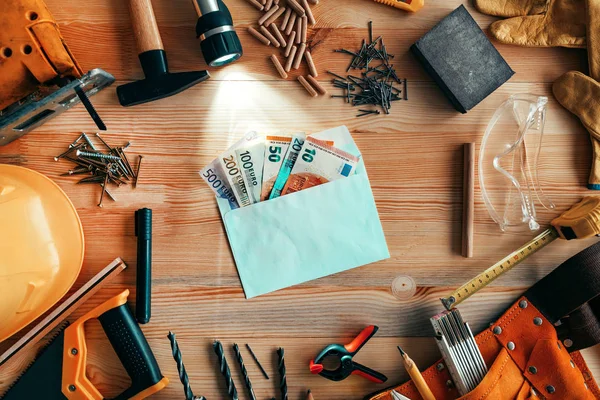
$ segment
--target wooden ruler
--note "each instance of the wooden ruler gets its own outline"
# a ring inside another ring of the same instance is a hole
[[[520,248],[501,260],[454,291],[448,297],[440,299],[448,311],[482,289],[499,277],[513,268],[524,260],[549,244],[559,237],[558,231],[553,227],[546,230]]]

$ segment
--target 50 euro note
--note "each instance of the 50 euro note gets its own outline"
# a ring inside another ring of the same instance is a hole
[[[225,152],[215,159],[210,164],[200,171],[200,174],[217,196],[228,199],[232,208],[244,207],[251,204],[241,174],[240,168],[238,168],[235,150],[243,146],[248,143],[258,139],[258,132],[251,131],[246,134]],[[230,199],[232,195],[234,202]]]
[[[256,140],[256,141],[235,150],[239,168],[241,169],[243,181],[246,187],[251,204],[259,202],[261,197],[261,188],[263,173],[265,150],[265,142],[262,140]]]
[[[301,151],[282,192],[282,196],[299,191],[325,183],[349,176],[353,174],[360,158],[333,146],[324,141],[322,141],[308,136]]]
[[[265,151],[261,193],[260,201],[264,201],[268,199],[274,185],[285,156],[292,140],[291,135],[280,134],[276,136],[267,136],[265,142]]]

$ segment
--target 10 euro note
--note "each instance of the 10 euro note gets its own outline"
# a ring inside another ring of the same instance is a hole
[[[264,201],[268,199],[274,185],[285,155],[286,154],[292,140],[291,135],[286,135],[282,134],[277,136],[267,136],[265,142],[265,150],[263,174],[262,180],[261,201]]]
[[[294,166],[306,139],[306,134],[302,132],[292,134],[292,138],[290,144],[286,153],[272,189],[268,200],[280,197],[283,189],[289,177],[293,167]]]
[[[349,176],[354,173],[356,166],[360,159],[356,156],[330,145],[326,142],[308,136],[283,190],[282,195],[289,194],[332,181]]]
[[[231,209],[240,208],[232,189],[226,177],[225,172],[217,158],[200,171],[200,175],[213,191],[218,198],[228,199]]]
[[[243,181],[246,187],[251,204],[260,202],[265,150],[265,142],[262,140],[257,140],[249,144],[235,150],[239,168],[241,169]]]

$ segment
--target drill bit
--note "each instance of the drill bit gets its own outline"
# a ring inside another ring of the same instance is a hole
[[[84,106],[95,123],[100,130],[105,131],[107,130],[106,126],[100,117],[84,91],[80,86],[75,86],[74,89],[75,92]]]
[[[252,357],[257,364],[266,379],[269,379],[269,377],[267,373],[259,361],[257,357],[248,343],[246,346]]]
[[[280,377],[280,381],[281,399],[284,400],[288,400],[288,395],[286,371],[284,356],[284,350],[281,346],[277,351],[277,353],[279,358],[278,369]]]
[[[231,374],[224,352],[223,347],[220,341],[214,341],[213,346],[214,350],[218,358],[219,363],[221,372],[225,379],[227,390],[229,395],[232,400],[238,400],[238,394],[233,380]]]
[[[195,396],[192,391],[189,383],[189,379],[184,365],[182,361],[182,358],[177,341],[175,337],[175,334],[169,331],[168,338],[171,342],[172,354],[177,364],[179,375],[180,380],[184,387],[184,391],[186,400],[207,400],[202,396]]]
[[[256,400],[256,397],[252,387],[252,385],[246,368],[238,345],[237,344],[233,344],[233,348],[241,370],[245,383],[247,389],[251,400]]]

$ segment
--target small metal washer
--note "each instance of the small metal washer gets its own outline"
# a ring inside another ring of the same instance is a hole
[[[573,341],[570,339],[565,339],[563,342],[565,346],[565,347],[569,348],[573,346]]]
[[[497,335],[501,334],[502,332],[502,328],[499,326],[497,326],[493,328],[493,333]]]
[[[511,341],[507,343],[507,348],[512,351],[513,350],[515,349],[515,345],[514,342]]]

